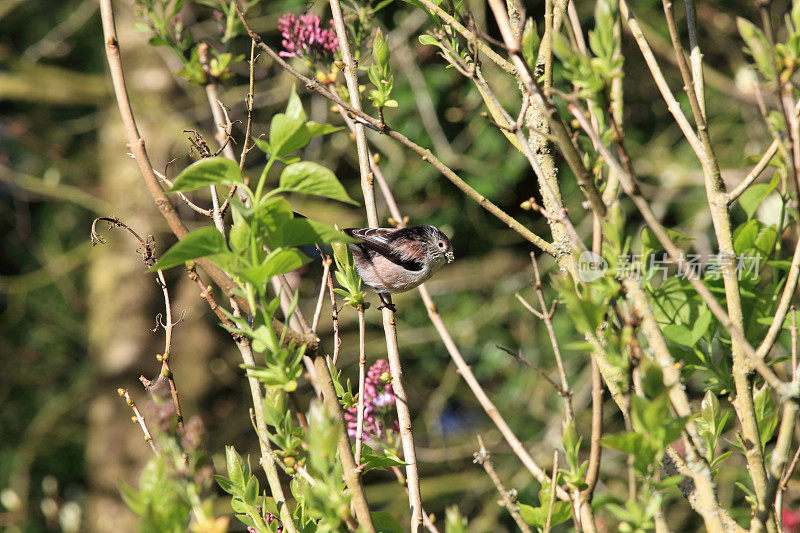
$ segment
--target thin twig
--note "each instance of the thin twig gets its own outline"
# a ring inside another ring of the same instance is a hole
[[[154,444],[153,439],[146,424],[145,418],[141,413],[126,388],[118,388],[117,392],[119,396],[124,398],[127,404],[131,409],[134,414],[132,418],[133,422],[138,423],[143,432],[145,441],[149,444],[152,450],[156,456],[160,456],[160,453]]]
[[[171,352],[172,332],[174,326],[181,319],[174,323],[172,319],[172,313],[168,289],[162,270],[156,270],[157,281],[162,290],[165,304],[165,319],[162,323],[159,316],[156,322],[156,329],[160,326],[165,330],[165,338],[164,353],[156,356],[158,361],[163,364],[159,374],[168,382],[173,403],[176,413],[177,424],[180,430],[184,428],[178,390],[174,380],[174,376],[169,364]],[[138,251],[144,263],[148,268],[153,266],[158,261],[154,249],[154,240],[150,237],[144,239],[132,228],[117,218],[109,217],[98,217],[93,222],[91,228],[91,242],[93,246],[99,243],[103,244],[107,241],[97,232],[97,223],[103,221],[109,223],[110,229],[123,228],[139,242],[140,246]],[[145,386],[149,390],[153,383],[142,375],[140,379]]]
[[[548,509],[547,516],[543,533],[549,533],[551,527],[555,498],[555,490],[553,490],[557,483],[558,469],[558,451],[554,449],[553,457],[552,475],[550,481],[550,496],[548,504]]]
[[[532,531],[520,514],[519,507],[511,497],[509,492],[503,484],[493,465],[490,454],[486,449],[481,435],[477,435],[477,439],[479,444],[479,450],[473,454],[474,459],[473,462],[480,464],[484,469],[494,484],[497,491],[500,495],[504,505],[517,525],[523,533],[532,533]],[[554,496],[555,491],[551,492]]]
[[[333,335],[334,333],[334,345],[332,358],[334,366],[336,365],[341,345],[341,339],[339,331],[339,326],[338,309],[336,303],[336,299],[332,281],[332,277],[329,270],[329,272],[326,280],[331,304]]]
[[[332,261],[329,256],[324,256],[322,259],[323,271],[318,298],[312,321],[311,330],[312,333],[316,334],[322,309],[326,289],[326,285],[329,274]]]
[[[523,355],[519,352],[514,352],[511,350],[500,345],[494,345],[499,349],[510,355],[516,360],[524,364],[538,373],[564,398],[566,402],[571,393],[569,390],[564,389],[555,382],[543,371],[525,359]]]
[[[418,289],[431,321],[457,367],[459,373],[464,379],[488,416],[498,428],[503,436],[526,468],[530,471],[539,482],[544,482],[547,476],[530,455],[525,447],[517,437],[489,398],[458,349],[439,314],[426,286],[422,284]],[[406,219],[398,209],[391,190],[385,182],[381,183],[383,177],[381,173],[375,173],[375,177],[381,185],[381,191],[386,197],[390,212],[399,227],[403,227]],[[564,490],[559,488],[558,495],[560,499],[568,501],[570,496]]]
[[[482,387],[463,357],[448,331],[427,289],[423,283],[418,289],[428,311],[429,317],[440,336],[456,366],[459,373],[464,379],[488,416],[497,427],[511,448],[525,466],[541,484],[547,480],[547,475],[531,456],[525,447],[516,436]],[[569,501],[569,494],[559,487],[557,490],[559,499]]]
[[[761,158],[740,184],[727,194],[727,201],[728,205],[732,205],[747,189],[753,182],[758,179],[761,174],[778,151],[781,144],[779,140],[774,140]]]
[[[183,192],[178,191],[177,193],[182,200],[194,211],[205,216],[212,217],[212,210],[202,208],[198,206],[187,198]],[[172,187],[173,183],[172,181],[168,179],[165,175],[153,169],[154,174],[168,187]]]
[[[366,361],[365,344],[365,311],[363,306],[359,306],[357,310],[358,314],[359,330],[359,376],[357,414],[357,422],[355,448],[355,463],[360,465],[362,443],[363,439],[363,431],[365,400],[364,396],[365,392]]]
[[[433,522],[430,515],[424,511],[424,507],[422,510],[423,520],[423,524],[425,528],[432,533],[440,533],[438,529]],[[405,477],[399,467],[393,466],[392,465],[391,469],[400,483],[404,488],[407,494],[408,490]]]
[[[534,288],[537,294],[539,300],[541,311],[541,318],[545,324],[550,339],[561,381],[561,387],[566,393],[562,395],[565,405],[565,413],[567,422],[574,420],[574,414],[572,406],[571,397],[572,393],[569,386],[563,361],[554,328],[551,319],[554,313],[556,301],[553,302],[553,307],[547,312],[547,305],[544,297],[544,293],[537,261],[535,255],[531,253],[531,260],[534,272]]]

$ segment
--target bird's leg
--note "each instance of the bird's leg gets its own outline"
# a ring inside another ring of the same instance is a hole
[[[392,312],[396,312],[396,308],[393,304],[391,300],[391,296],[387,293],[378,293],[382,304],[376,308],[378,309],[389,308]]]

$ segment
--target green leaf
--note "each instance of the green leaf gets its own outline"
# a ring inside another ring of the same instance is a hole
[[[214,478],[222,489],[227,493],[235,496],[239,493],[239,489],[235,485],[234,483],[227,478],[223,476],[218,475],[214,475]]]
[[[357,240],[351,238],[335,228],[323,223],[308,219],[300,218],[287,220],[281,227],[281,240],[282,246],[293,246],[315,244],[324,244],[332,242],[357,242]]]
[[[285,114],[288,118],[295,119],[299,119],[303,121],[307,119],[302,103],[296,91],[295,85],[293,83],[285,112]]]
[[[634,432],[630,432],[628,433],[619,433],[606,436],[601,439],[601,444],[606,447],[622,451],[628,453],[635,453],[643,447],[644,438],[641,434]]]
[[[426,45],[439,46],[439,42],[432,36],[427,34],[421,34],[418,39],[421,44]]]
[[[232,249],[236,252],[240,253],[249,248],[250,244],[250,228],[242,213],[237,209],[232,209],[232,214],[234,222],[229,233],[229,241]]]
[[[540,41],[536,25],[532,18],[529,18],[525,24],[522,37],[522,48],[523,56],[532,71],[535,69]]]
[[[692,331],[685,327],[675,324],[669,324],[664,326],[662,330],[665,336],[669,339],[679,344],[690,346],[694,346]]]
[[[151,267],[148,271],[164,270],[184,263],[190,260],[217,254],[230,254],[224,236],[212,226],[207,226],[191,232],[171,247],[155,265]]]
[[[242,498],[245,502],[254,507],[257,505],[257,501],[259,488],[259,485],[256,477],[250,477],[250,479],[248,480],[242,495]]]
[[[406,464],[387,450],[385,450],[383,455],[378,454],[368,446],[362,443],[362,450],[361,461],[365,464],[364,471],[367,471],[392,467],[404,467]]]
[[[754,59],[759,70],[764,78],[771,81],[775,78],[775,72],[771,56],[773,52],[763,32],[753,23],[741,17],[737,17],[736,22],[739,32],[747,46],[746,50]]]
[[[530,525],[535,527],[542,528],[544,527],[546,523],[547,509],[540,507],[533,507],[529,505],[518,502],[520,514],[525,522]]]
[[[768,195],[775,189],[776,183],[758,183],[750,186],[739,198],[739,205],[744,209],[747,214],[748,218],[752,218],[759,206]]]
[[[310,258],[297,249],[291,248],[290,249],[276,250],[270,253],[261,264],[241,270],[238,273],[241,277],[253,284],[259,287],[265,281],[277,275],[283,274],[299,267],[309,262]]]
[[[308,144],[311,138],[310,134],[305,126],[305,120],[300,118],[292,118],[282,113],[280,113],[274,116],[270,125],[269,146],[271,156],[280,156],[285,155],[301,148]]]
[[[145,514],[147,505],[142,495],[132,487],[123,482],[120,482],[120,489],[122,497],[125,503],[136,515],[141,516]]]
[[[343,127],[339,127],[324,123],[320,123],[312,121],[307,121],[305,125],[309,132],[312,137],[329,134],[340,131],[344,129]]]
[[[221,157],[214,157],[200,160],[190,165],[177,176],[172,185],[166,192],[170,193],[180,191],[193,191],[211,185],[239,185],[243,183],[241,174],[237,163],[229,159]]]
[[[692,328],[692,338],[690,346],[694,346],[706,333],[713,320],[713,316],[710,310],[704,309],[695,322]]]
[[[389,47],[386,39],[379,28],[373,41],[373,56],[376,62],[380,66],[388,65],[389,55]]]
[[[245,486],[245,482],[243,474],[242,460],[241,458],[233,446],[226,446],[226,463],[228,475],[230,480],[234,485],[243,489]]]
[[[376,512],[371,512],[370,514],[376,533],[403,533],[404,530],[397,520],[391,514],[381,511]]]
[[[321,196],[356,205],[359,204],[349,197],[341,184],[332,171],[316,163],[308,161],[289,164],[283,171],[278,185],[281,190]]]

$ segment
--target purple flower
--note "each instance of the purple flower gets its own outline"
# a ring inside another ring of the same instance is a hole
[[[306,14],[299,17],[289,13],[281,17],[278,21],[278,29],[281,33],[283,50],[278,53],[283,57],[306,57],[314,61],[320,59],[331,58],[338,47],[338,40],[335,33],[332,29],[322,29],[320,19],[317,15]]]
[[[393,415],[393,408],[396,400],[391,384],[391,379],[388,362],[380,358],[369,369],[365,378],[364,395],[363,439],[371,441],[380,441],[386,432],[399,432],[399,425]],[[348,434],[352,437],[356,436],[358,409],[357,405],[348,409],[344,414],[348,427]]]

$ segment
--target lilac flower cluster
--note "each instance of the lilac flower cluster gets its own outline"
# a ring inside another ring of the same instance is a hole
[[[331,58],[338,47],[338,40],[335,33],[332,29],[322,29],[320,19],[317,15],[307,14],[298,17],[293,14],[286,14],[278,20],[278,29],[281,33],[283,50],[278,53],[283,57],[306,57],[314,61],[328,57]]]
[[[267,525],[270,525],[273,521],[277,521],[277,517],[268,512],[267,511],[265,521]],[[248,526],[247,531],[250,533],[257,533],[257,530],[251,526]],[[279,523],[277,530],[278,533],[283,533],[283,526]]]
[[[390,375],[388,361],[379,358],[369,369],[365,378],[364,395],[364,408],[363,437],[365,441],[380,441],[385,433],[392,432],[399,433],[399,426],[397,420],[392,416],[395,403],[395,396],[390,381]],[[352,437],[356,436],[357,426],[358,406],[353,406],[346,411],[344,415],[348,426],[348,434]]]

